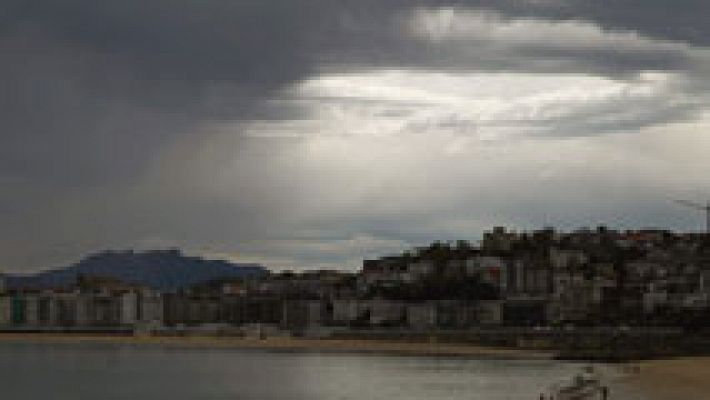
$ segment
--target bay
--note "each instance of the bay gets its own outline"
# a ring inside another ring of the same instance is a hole
[[[261,350],[192,348],[149,345],[84,343],[60,344],[38,343],[0,343],[0,396],[13,400],[32,399],[75,400],[79,399],[154,400],[393,400],[537,400],[540,392],[552,382],[574,374],[581,368],[579,364],[545,360],[476,359],[449,357],[411,357],[379,355],[265,351]],[[641,399],[629,388],[616,386],[614,399]]]

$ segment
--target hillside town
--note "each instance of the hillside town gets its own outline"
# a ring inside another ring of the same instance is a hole
[[[549,229],[521,233],[498,227],[485,233],[478,246],[466,241],[436,243],[399,254],[364,261],[358,272],[327,270],[269,273],[213,279],[170,291],[108,276],[78,275],[72,284],[55,287],[3,286],[0,298],[0,328],[12,331],[89,331],[128,332],[148,334],[194,332],[233,334],[327,336],[345,332],[462,332],[485,329],[521,328],[538,330],[604,327],[701,329],[710,322],[710,241],[708,235],[661,230],[617,231],[601,227],[564,233]]]

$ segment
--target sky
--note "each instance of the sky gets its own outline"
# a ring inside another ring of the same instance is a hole
[[[479,240],[483,232],[498,224],[522,231],[551,226],[564,230],[601,225],[619,229],[662,227],[680,231],[703,230],[704,215],[673,202],[676,198],[703,202],[710,199],[710,23],[710,4],[705,0],[160,0],[4,0],[0,26],[0,271],[29,272],[73,263],[89,253],[109,249],[182,248],[186,253],[243,262],[260,262],[272,269],[359,268],[363,259],[390,254],[437,240]]]

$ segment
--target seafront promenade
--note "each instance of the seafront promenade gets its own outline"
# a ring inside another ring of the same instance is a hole
[[[587,328],[524,328],[508,327],[420,331],[394,328],[390,329],[359,329],[315,327],[311,330],[293,331],[266,324],[248,324],[240,326],[162,326],[147,330],[124,327],[62,327],[8,328],[0,329],[0,340],[97,341],[136,343],[162,343],[174,345],[205,345],[306,350],[333,350],[462,355],[474,355],[498,353],[509,355],[531,355],[535,357],[582,361],[621,362],[707,354],[708,338],[706,333],[690,334],[676,328],[615,328],[609,327]]]
[[[69,343],[110,343],[134,345],[159,345],[181,347],[193,347],[255,349],[281,351],[302,351],[385,354],[396,355],[436,356],[512,359],[552,359],[556,355],[552,352],[510,348],[479,346],[458,343],[420,342],[385,340],[341,339],[312,339],[285,337],[252,338],[248,337],[224,337],[197,335],[183,336],[136,336],[112,334],[86,333],[16,333],[2,332],[0,336],[0,341],[6,342]]]

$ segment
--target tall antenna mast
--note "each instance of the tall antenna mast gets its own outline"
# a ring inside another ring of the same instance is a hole
[[[706,222],[705,233],[710,236],[710,200],[705,205],[698,203],[690,201],[684,200],[676,200],[676,202],[690,208],[697,210],[704,211],[706,214]]]

